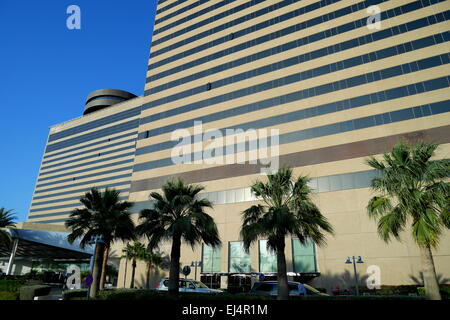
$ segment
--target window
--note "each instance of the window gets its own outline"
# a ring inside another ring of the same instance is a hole
[[[207,91],[211,90],[212,86],[212,84],[211,83],[207,83],[206,88]]]
[[[299,273],[304,272],[316,272],[317,270],[315,252],[315,247],[313,243],[309,241],[305,244],[301,244],[298,239],[292,239],[293,261],[294,267],[294,271]]]
[[[276,253],[273,251],[268,249],[267,246],[267,240],[260,240],[259,243],[259,272],[277,272],[277,262]]]
[[[202,272],[210,273],[219,272],[221,271],[221,247],[212,248],[212,247],[205,244],[203,244],[202,253]]]
[[[247,273],[251,271],[251,265],[250,254],[246,253],[243,246],[243,242],[229,242],[229,273]]]

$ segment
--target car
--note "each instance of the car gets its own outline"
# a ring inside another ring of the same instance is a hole
[[[276,296],[278,293],[278,285],[277,281],[263,281],[259,282],[255,282],[250,291],[249,294],[258,295],[267,295]],[[329,296],[326,294],[321,292],[309,285],[296,282],[288,282],[289,292],[289,296],[298,296],[304,294],[304,295]],[[302,293],[302,286],[304,287],[306,293]]]
[[[190,279],[180,279],[179,286],[179,292],[201,293],[210,294],[219,294],[224,292],[222,290],[212,289],[208,287],[203,283],[199,281]],[[163,278],[160,282],[156,287],[156,290],[161,291],[168,291],[169,283],[169,278]]]

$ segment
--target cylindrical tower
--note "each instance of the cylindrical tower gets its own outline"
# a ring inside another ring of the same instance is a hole
[[[136,95],[126,91],[114,89],[101,89],[93,91],[89,94],[86,100],[85,107],[83,114],[84,115],[91,113],[110,106],[136,97]]]

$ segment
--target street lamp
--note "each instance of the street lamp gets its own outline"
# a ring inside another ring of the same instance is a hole
[[[359,296],[359,290],[358,277],[356,269],[356,263],[362,264],[363,263],[364,263],[361,256],[356,256],[358,257],[352,256],[352,258],[348,257],[347,258],[345,262],[347,264],[352,264],[353,262],[354,272],[355,285],[356,291],[356,295]]]

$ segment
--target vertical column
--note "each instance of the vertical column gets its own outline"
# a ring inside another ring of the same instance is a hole
[[[6,275],[11,275],[12,269],[13,263],[14,265],[15,256],[17,251],[19,240],[20,239],[16,239],[18,238],[14,239],[13,247],[12,248],[6,273]]]

